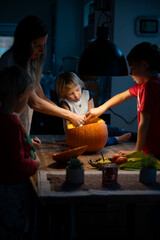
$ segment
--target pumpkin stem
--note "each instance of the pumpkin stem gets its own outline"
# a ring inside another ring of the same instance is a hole
[[[104,157],[102,153],[101,151],[101,153],[103,160],[104,161],[105,161]]]

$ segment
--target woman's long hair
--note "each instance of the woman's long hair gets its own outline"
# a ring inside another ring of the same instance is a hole
[[[42,66],[45,58],[45,54],[41,54],[37,59],[31,61],[31,57],[33,53],[33,43],[32,45],[33,40],[46,36],[48,34],[48,30],[46,26],[42,21],[41,19],[36,16],[27,16],[19,22],[15,31],[14,36],[14,41],[13,45],[11,49],[13,53],[13,58],[16,64],[27,70],[35,81],[36,82],[40,80],[42,70]]]

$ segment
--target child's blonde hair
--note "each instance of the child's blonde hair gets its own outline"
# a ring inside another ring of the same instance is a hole
[[[13,66],[4,68],[4,69],[0,71],[0,109],[4,108],[5,105],[10,103],[9,102],[8,99],[16,99],[19,95],[23,93],[24,95],[28,93],[34,86],[34,82],[26,71],[20,67],[16,65]]]
[[[61,73],[57,78],[56,83],[56,89],[57,93],[61,98],[65,98],[66,93],[75,86],[79,84],[81,88],[84,88],[84,84],[83,82],[75,73],[71,72],[63,72],[65,73]]]

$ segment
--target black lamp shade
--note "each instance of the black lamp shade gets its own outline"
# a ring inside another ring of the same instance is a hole
[[[85,50],[81,57],[79,61],[78,70],[78,75],[99,76],[123,76],[128,75],[128,70],[126,61],[122,53],[118,47],[112,42],[110,40],[104,39],[96,39],[95,41],[91,43],[89,47]]]

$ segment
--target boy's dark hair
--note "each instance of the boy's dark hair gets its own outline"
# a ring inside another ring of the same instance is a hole
[[[148,42],[143,42],[139,44],[138,44],[134,47],[132,49],[129,53],[127,57],[127,62],[128,60],[129,65],[134,65],[132,64],[137,63],[143,60],[149,63],[149,69],[150,71],[154,71],[158,73],[160,72],[160,51],[159,47],[155,44],[152,44]]]

